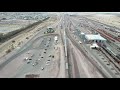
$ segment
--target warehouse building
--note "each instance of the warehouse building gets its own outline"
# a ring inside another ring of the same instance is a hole
[[[91,34],[86,34],[85,37],[85,42],[88,43],[102,43],[106,42],[106,39],[101,36],[100,35],[100,34],[95,35]]]

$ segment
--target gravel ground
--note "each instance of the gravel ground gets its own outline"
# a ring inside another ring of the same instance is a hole
[[[86,58],[82,53],[82,52],[79,51],[76,47],[71,44],[71,46],[73,49],[74,57],[77,59],[75,59],[77,63],[78,68],[80,73],[80,78],[102,78],[104,77],[100,74],[102,73],[98,73],[100,72],[95,68],[97,67],[93,66],[93,64],[88,60]]]
[[[120,17],[119,17],[115,15],[110,15],[98,14],[99,15],[94,15],[89,17],[88,15],[88,18],[95,20],[97,20],[103,23],[107,24],[111,26],[114,26],[120,28]]]

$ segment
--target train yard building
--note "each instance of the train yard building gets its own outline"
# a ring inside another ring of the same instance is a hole
[[[102,43],[106,42],[106,39],[101,36],[98,34],[97,35],[91,34],[86,34],[85,37],[85,42],[90,43],[94,43],[94,42],[98,43]]]

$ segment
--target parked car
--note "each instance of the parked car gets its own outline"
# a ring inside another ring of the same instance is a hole
[[[44,70],[44,67],[41,67],[41,70]]]
[[[28,65],[30,62],[30,60],[28,60],[27,63]]]
[[[81,40],[80,42],[79,40],[79,44],[82,44]]]

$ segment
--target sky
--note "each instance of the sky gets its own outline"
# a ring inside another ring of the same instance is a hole
[[[61,14],[65,14],[76,15],[91,15],[102,14],[100,15],[105,14],[109,15],[107,14],[111,15],[109,14],[114,15],[120,15],[120,12],[46,12],[49,14],[59,14],[57,15]]]

